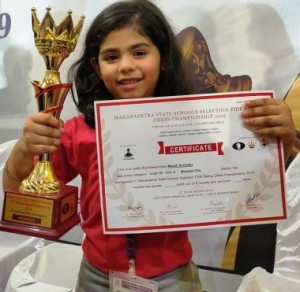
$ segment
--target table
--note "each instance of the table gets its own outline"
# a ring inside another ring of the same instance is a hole
[[[300,284],[285,278],[269,273],[265,270],[259,267],[255,267],[251,272],[244,276],[242,282],[237,291],[238,292],[247,292],[251,291],[260,292],[270,291],[275,292],[280,292],[284,291],[293,292],[300,292]]]
[[[66,244],[55,242],[47,245],[23,259],[13,270],[9,278],[5,292],[67,292],[74,291],[76,284],[82,256],[82,248],[78,245]]]
[[[32,237],[23,235],[0,231],[0,292],[4,291],[7,281],[13,269],[21,260],[29,255],[44,245],[44,240],[39,238]],[[12,148],[15,144],[17,140],[10,140],[0,145],[0,218],[2,214],[3,198],[2,183],[2,174],[4,165],[7,158]]]
[[[43,246],[44,244],[44,240],[39,238],[32,237],[16,234],[5,232],[0,231],[0,292],[4,291],[7,281],[14,267],[24,258]]]

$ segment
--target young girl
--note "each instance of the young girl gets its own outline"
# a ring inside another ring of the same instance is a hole
[[[191,261],[192,250],[187,231],[138,234],[129,239],[124,235],[104,235],[101,219],[94,112],[94,100],[122,99],[158,96],[183,95],[191,93],[183,67],[181,56],[175,37],[167,21],[159,9],[148,0],[125,0],[110,5],[97,16],[87,32],[83,54],[70,70],[70,81],[75,83],[77,96],[74,100],[81,114],[68,121],[64,124],[49,114],[37,113],[28,117],[24,124],[23,134],[16,144],[7,162],[7,168],[11,176],[3,175],[4,188],[16,186],[32,172],[34,156],[45,153],[53,153],[53,168],[58,178],[66,183],[70,181],[78,175],[82,177],[81,195],[80,200],[81,204],[82,226],[85,235],[82,245],[83,255],[76,291],[108,291],[109,284],[108,275],[110,270],[127,273],[129,267],[127,255],[127,244],[134,242],[135,264],[136,275],[157,282],[160,291],[168,292],[185,291],[202,291],[197,268]],[[288,157],[295,139],[295,132],[290,111],[285,102],[278,100],[263,99],[250,101],[246,104],[247,108],[242,115],[246,126],[256,126],[256,135],[267,137],[281,137],[284,143],[285,157]]]

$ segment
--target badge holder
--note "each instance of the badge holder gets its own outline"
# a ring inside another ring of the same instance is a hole
[[[144,291],[151,292],[158,292],[158,285],[155,281],[136,276],[135,269],[135,254],[134,239],[134,235],[126,235],[127,241],[127,255],[129,264],[129,268],[128,273],[124,273],[115,271],[110,271],[109,276],[109,282],[110,292],[130,292],[135,291],[140,292]]]

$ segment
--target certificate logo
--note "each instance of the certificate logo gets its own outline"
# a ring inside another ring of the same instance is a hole
[[[269,145],[269,141],[265,138],[262,138],[260,142],[261,146],[264,147],[268,146]]]
[[[128,148],[127,147],[126,152],[124,155],[124,160],[133,160],[134,158],[134,157],[133,153],[132,153],[130,148]]]
[[[250,140],[247,144],[250,149],[254,149],[256,144],[253,140]]]
[[[241,142],[237,142],[232,145],[233,149],[238,150],[238,151],[241,150],[245,148],[245,144]]]

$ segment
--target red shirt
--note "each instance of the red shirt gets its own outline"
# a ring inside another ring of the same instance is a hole
[[[126,272],[128,271],[128,261],[126,253],[126,239],[125,235],[104,235],[102,225],[99,188],[97,155],[95,130],[88,127],[84,121],[84,116],[81,115],[66,122],[64,128],[64,132],[61,138],[61,145],[58,150],[53,155],[53,165],[54,171],[58,178],[66,183],[72,180],[79,174],[82,178],[82,182],[80,194],[80,210],[82,218],[82,226],[85,236],[82,244],[83,252],[89,263],[101,271],[107,273],[111,270]],[[188,237],[187,231],[174,232],[166,232],[139,234],[135,235],[135,246],[136,272],[138,276],[148,278],[166,273],[190,261],[192,256],[192,249]]]

